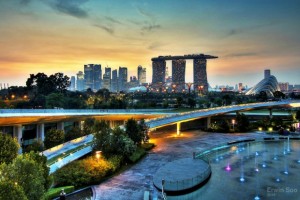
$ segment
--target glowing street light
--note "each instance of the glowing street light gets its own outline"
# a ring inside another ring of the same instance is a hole
[[[99,160],[101,156],[102,151],[96,151],[96,156],[97,160]]]
[[[233,129],[234,132],[235,119],[232,119]]]

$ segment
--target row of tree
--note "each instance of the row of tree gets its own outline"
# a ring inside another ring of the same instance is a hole
[[[46,164],[47,158],[36,153],[32,152],[18,155],[19,144],[15,139],[8,135],[0,133],[0,199],[5,200],[17,199],[20,200],[39,200],[44,198],[45,191],[49,188],[52,181],[51,177],[49,175],[49,169]]]

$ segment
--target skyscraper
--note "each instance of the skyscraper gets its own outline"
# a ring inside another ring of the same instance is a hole
[[[271,76],[271,72],[270,69],[266,69],[265,71],[264,69],[264,78],[266,79],[270,77]]]
[[[202,92],[207,92],[208,90],[208,84],[207,77],[206,66],[207,62],[206,59],[195,59],[193,60],[194,68],[194,88],[196,88]]]
[[[152,58],[152,72],[153,70],[152,79],[152,88],[156,90],[157,91],[162,91],[163,84],[165,83],[166,64],[166,61],[163,59],[157,59],[153,60]]]
[[[84,75],[82,71],[79,71],[77,74],[77,78],[76,89],[79,91],[83,91],[84,89]]]
[[[119,67],[119,71],[118,84],[119,91],[125,91],[126,89],[126,85],[128,77],[127,68],[125,67]]]
[[[138,66],[138,81],[140,85],[147,83],[146,82],[146,68],[141,67],[143,66]]]
[[[185,76],[186,60],[182,59],[177,59],[179,60],[172,60],[172,79],[173,85],[176,85],[176,91],[181,92],[185,87]]]
[[[103,75],[103,81],[102,88],[104,88],[110,90],[111,90],[111,83],[110,74],[111,73],[107,72]]]
[[[89,88],[95,91],[99,90],[101,86],[101,82],[102,78],[101,79],[102,74],[101,65],[99,64],[86,64],[88,65],[84,65],[84,73],[85,89],[87,89]]]
[[[110,67],[105,67],[105,74],[108,74],[106,76],[107,80],[109,77],[109,86],[110,88],[106,88],[109,89],[111,92],[111,69]]]
[[[75,91],[75,83],[76,85],[75,80],[75,76],[71,76],[70,90],[73,91]]]
[[[118,90],[118,76],[117,72],[118,73],[117,69],[116,69],[112,71],[111,87],[111,89],[112,92],[117,92]]]
[[[102,74],[101,66],[100,64],[96,64],[94,65],[93,66],[93,90],[96,91],[100,89],[101,88]]]
[[[84,88],[85,90],[89,88],[93,90],[93,65],[91,64],[87,64],[89,65],[84,65]]]

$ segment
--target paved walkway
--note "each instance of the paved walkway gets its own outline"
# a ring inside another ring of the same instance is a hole
[[[149,191],[153,199],[161,199],[159,190],[158,192],[153,185],[153,176],[157,171],[161,167],[167,163],[181,158],[192,157],[193,152],[202,150],[225,142],[243,139],[256,138],[266,136],[264,133],[230,134],[208,133],[197,131],[190,131],[186,132],[182,132],[182,136],[176,136],[175,132],[169,133],[152,133],[150,142],[153,142],[158,145],[141,161],[126,171],[98,185],[94,186],[96,200],[110,200],[115,199],[122,200],[135,199],[133,200],[143,199],[144,191]]]

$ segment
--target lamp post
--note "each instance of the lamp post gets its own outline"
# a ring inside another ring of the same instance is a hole
[[[191,86],[194,84],[192,83],[186,83],[186,86],[187,84],[189,94],[190,94],[191,88]]]
[[[234,132],[235,119],[232,119],[233,131]]]
[[[176,84],[172,84],[172,85],[173,90],[172,90],[175,94],[176,90]]]
[[[201,86],[198,86],[198,90],[199,94],[201,94],[202,97],[203,93],[202,94],[204,86],[203,85],[199,85]]]
[[[101,156],[102,151],[96,151],[96,157],[98,161],[99,161],[99,160]]]

